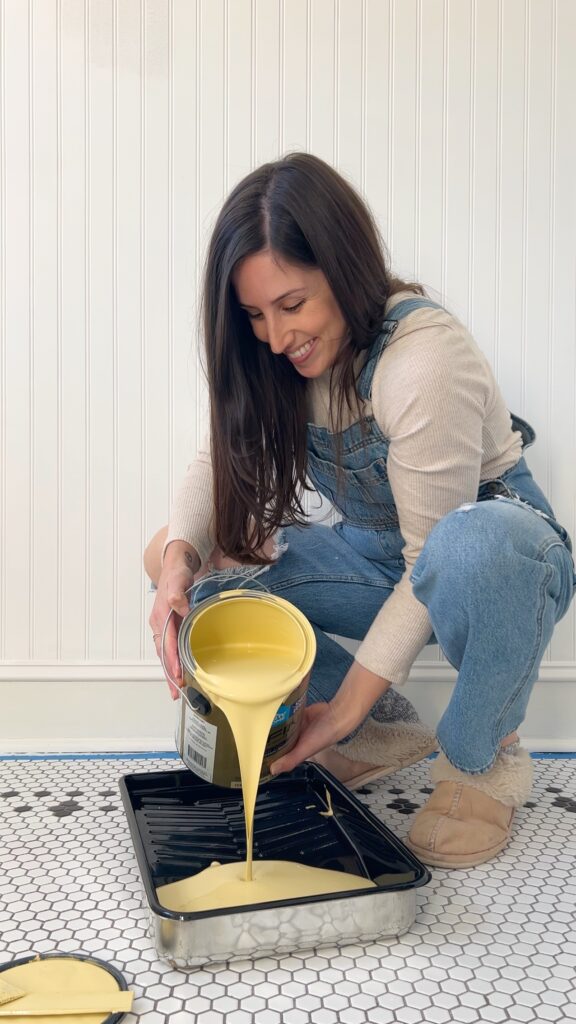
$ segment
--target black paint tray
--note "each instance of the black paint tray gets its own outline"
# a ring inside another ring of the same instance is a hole
[[[174,966],[188,968],[211,962],[281,953],[327,944],[340,944],[402,934],[413,924],[416,911],[416,889],[429,881],[430,873],[399,839],[325,769],[307,762],[292,772],[261,786],[256,804],[254,828],[254,859],[287,860],[368,877],[377,887],[355,891],[352,877],[350,892],[199,912],[179,913],[160,906],[155,888],[198,873],[216,860],[222,863],[245,860],[246,852],[243,804],[240,792],[206,783],[187,770],[126,775],[119,782],[159,955]],[[329,793],[334,816],[321,816],[319,811],[325,810]]]

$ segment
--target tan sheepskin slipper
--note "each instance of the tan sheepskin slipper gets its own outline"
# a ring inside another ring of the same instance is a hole
[[[500,753],[494,765],[488,772],[472,775],[460,772],[441,753],[432,765],[431,775],[436,787],[423,809],[416,815],[407,842],[408,847],[427,865],[446,868],[464,868],[478,865],[493,858],[506,847],[511,837],[511,828],[515,812],[529,797],[532,785],[533,767],[528,752],[520,748],[514,753]]]

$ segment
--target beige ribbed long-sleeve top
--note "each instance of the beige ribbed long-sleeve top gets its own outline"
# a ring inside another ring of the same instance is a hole
[[[512,430],[511,419],[488,362],[464,326],[447,311],[428,307],[416,310],[402,319],[378,362],[373,379],[372,400],[362,406],[364,413],[372,413],[389,442],[387,469],[399,519],[406,571],[381,609],[356,653],[356,660],[366,668],[397,685],[404,683],[416,656],[429,639],[432,630],[427,610],[413,595],[410,574],[432,527],[451,510],[476,498],[479,481],[495,478],[518,462],[522,449],[520,434]],[[202,452],[191,465],[174,502],[167,541],[182,539],[193,545],[204,563],[214,546],[212,477],[209,453]],[[317,425],[330,428],[329,373],[309,382],[310,418]],[[389,302],[389,308],[411,293],[395,295]]]

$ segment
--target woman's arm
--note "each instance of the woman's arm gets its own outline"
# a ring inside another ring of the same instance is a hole
[[[182,676],[177,647],[178,629],[190,606],[186,592],[192,585],[202,563],[207,560],[215,544],[212,537],[213,509],[212,468],[209,453],[201,452],[190,466],[179,488],[174,502],[169,526],[158,531],[147,546],[144,555],[144,569],[158,590],[149,620],[153,633],[156,650],[160,657],[163,629],[169,617],[164,646],[164,657],[168,675],[181,686]],[[170,686],[173,697],[178,695]]]
[[[273,775],[291,770],[302,761],[349,735],[367,716],[375,702],[387,691],[391,683],[365,668],[357,662],[353,662],[335,697],[329,702],[312,704],[305,710],[303,727],[298,742],[292,750],[272,764],[271,771]]]
[[[160,544],[164,539],[166,527],[155,536],[146,550],[145,557],[145,566],[157,588],[156,596],[149,620],[157,653],[160,658],[164,629],[167,622],[163,653],[168,675],[179,687],[182,682],[182,673],[178,653],[178,633],[182,620],[189,611],[189,600],[186,592],[194,582],[195,574],[200,567],[200,559],[195,549],[185,541],[172,541],[165,549],[163,564],[160,564]],[[178,696],[169,678],[170,691],[174,699]]]

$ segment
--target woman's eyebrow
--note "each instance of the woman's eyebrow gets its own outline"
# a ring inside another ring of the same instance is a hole
[[[276,304],[281,301],[288,296],[296,292],[304,290],[305,286],[301,286],[289,290],[284,293],[273,300],[271,304]],[[246,304],[239,302],[239,305],[243,308],[257,308],[257,307]]]

